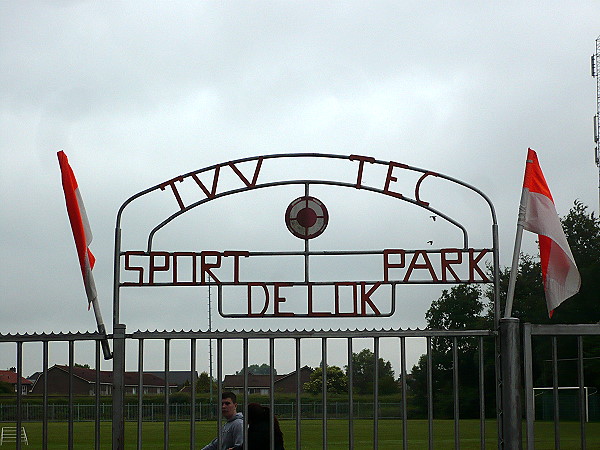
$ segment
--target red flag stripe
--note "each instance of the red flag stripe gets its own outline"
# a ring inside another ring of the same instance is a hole
[[[553,203],[553,199],[540,166],[539,163],[536,152],[531,149],[528,149],[528,154],[524,182],[524,187],[529,189],[529,191],[541,194],[549,198]]]

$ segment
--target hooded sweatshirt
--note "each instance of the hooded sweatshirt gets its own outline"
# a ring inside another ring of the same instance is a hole
[[[223,425],[221,432],[222,445],[220,450],[226,450],[233,447],[242,445],[244,436],[243,419],[243,414],[238,412]],[[202,450],[219,450],[218,445],[218,438],[215,438],[212,442],[203,448]]]

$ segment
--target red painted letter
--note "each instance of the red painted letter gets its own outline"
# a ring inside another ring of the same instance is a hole
[[[375,158],[371,157],[356,155],[350,155],[349,159],[352,161],[357,160],[359,161],[359,165],[357,177],[356,188],[359,190],[362,184],[362,178],[364,163],[366,162],[373,163],[375,162]]]
[[[482,259],[484,255],[490,251],[487,249],[480,251],[477,257],[474,257],[475,249],[469,249],[469,281],[474,283],[475,279],[474,276],[476,271],[480,276],[483,282],[491,282],[486,275],[481,269],[478,265],[479,261]]]
[[[248,295],[247,299],[248,305],[248,317],[257,316],[263,316],[267,309],[269,304],[269,293],[266,284],[262,283],[248,283],[247,287],[248,291]],[[252,307],[251,309],[252,299],[252,287],[262,287],[265,295],[265,300],[263,310],[259,313],[252,313]]]
[[[218,283],[220,283],[220,281],[214,274],[211,269],[215,268],[219,268],[221,265],[221,253],[214,251],[201,251],[201,284],[205,284],[205,274],[208,274],[212,279]],[[205,260],[207,256],[216,258],[215,263],[209,263]]]
[[[151,285],[154,284],[154,276],[155,272],[168,271],[170,266],[169,259],[170,261],[170,254],[167,252],[150,252],[149,284]],[[157,257],[164,257],[164,265],[156,265],[155,261]]]
[[[405,265],[405,251],[400,249],[386,249],[383,254],[384,256],[384,263],[383,261],[384,269],[384,281],[387,282],[389,281],[389,272],[388,274],[390,268],[403,268]],[[400,255],[400,263],[389,263],[389,255],[396,254]]]
[[[455,281],[460,281],[460,279],[457,275],[452,267],[449,266],[452,264],[462,264],[462,252],[458,249],[442,249],[441,254],[441,265],[442,281],[444,282],[448,281],[447,276],[447,270],[451,273]],[[446,255],[455,254],[457,255],[456,259],[448,259]]]
[[[406,168],[407,166],[403,164],[391,161],[389,164],[388,169],[386,180],[384,188],[384,193],[399,198],[403,198],[402,194],[389,190],[390,183],[398,181],[396,177],[392,176],[393,169],[396,167],[401,168]]]
[[[139,266],[130,266],[130,256],[134,255],[135,256],[143,256],[145,252],[141,251],[129,251],[125,253],[125,270],[131,270],[139,272],[138,282],[129,282],[123,283],[124,285],[135,286],[141,286],[143,283],[143,275],[144,271],[143,267]]]
[[[279,312],[279,304],[285,302],[287,298],[279,296],[279,291],[280,287],[289,287],[293,285],[290,283],[274,283],[274,316],[284,317],[287,316],[293,316],[294,314],[290,312]]]
[[[437,276],[432,266],[426,251],[422,250],[417,250],[414,254],[410,264],[408,268],[403,281],[407,283],[410,278],[411,274],[414,269],[426,269],[429,271],[433,281],[438,282]],[[417,261],[421,255],[425,261],[422,263],[418,263]]]
[[[182,210],[186,208],[177,189],[175,185],[175,181],[182,182],[183,178],[180,176],[160,185],[160,190],[165,190],[167,186],[170,186],[176,199],[178,203],[178,204]]]

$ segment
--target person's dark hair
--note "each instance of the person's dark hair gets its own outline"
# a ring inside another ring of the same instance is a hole
[[[269,421],[269,410],[257,403],[248,403],[248,416],[247,420],[249,425],[263,421]]]
[[[267,424],[267,428],[270,421],[270,408],[256,403],[248,403],[248,415],[247,420],[250,428],[257,426],[261,423]],[[283,449],[284,445],[283,434],[280,427],[279,422],[276,416],[273,417],[275,446],[276,449]],[[265,436],[267,443],[270,438],[269,436]],[[249,447],[252,448],[251,444]]]
[[[232,392],[223,392],[222,395],[222,399],[227,399],[227,398],[231,399],[233,403],[237,403],[236,395]]]

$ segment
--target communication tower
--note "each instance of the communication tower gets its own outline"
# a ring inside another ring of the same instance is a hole
[[[599,72],[600,58],[600,35],[596,40],[596,46],[595,53],[591,59],[591,64],[592,76],[596,78],[597,95],[596,104],[597,109],[594,118],[594,129],[595,151],[595,162],[599,170],[599,204],[600,202],[600,76]]]

